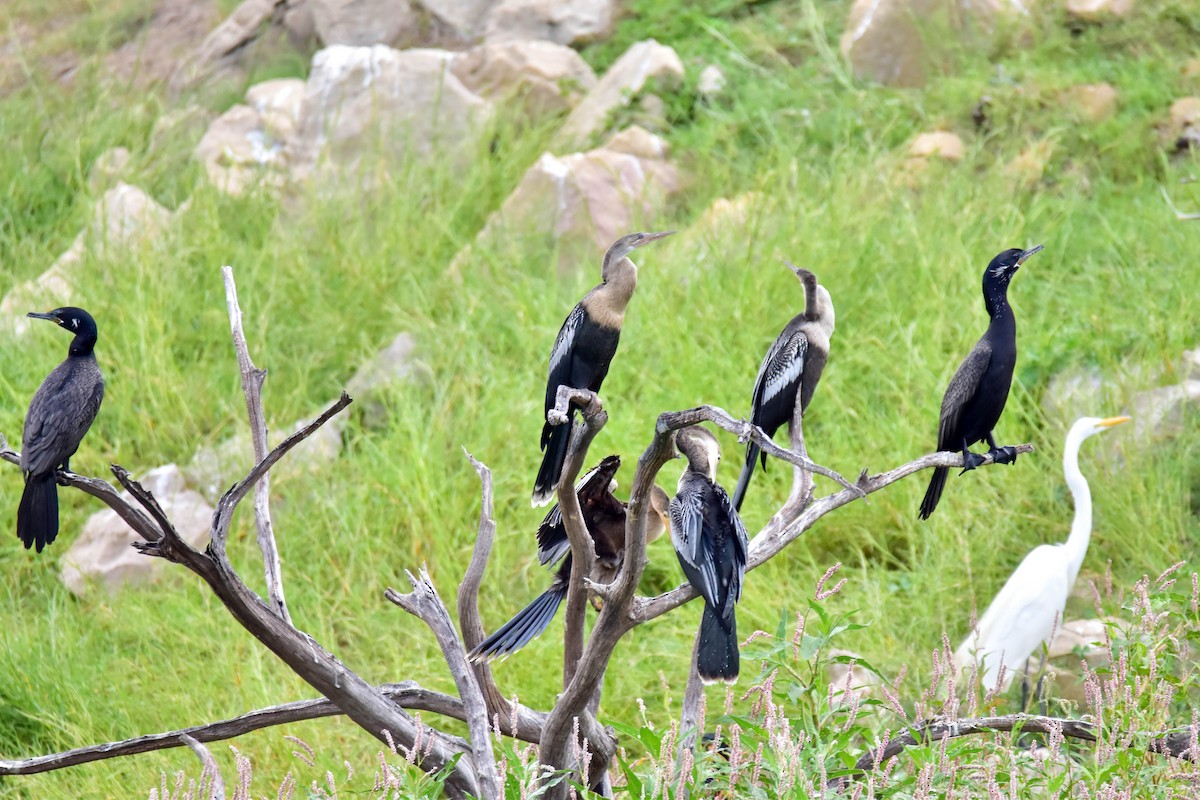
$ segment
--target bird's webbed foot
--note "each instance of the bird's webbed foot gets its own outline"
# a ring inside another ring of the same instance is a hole
[[[994,447],[989,451],[989,455],[992,456],[994,463],[1014,465],[1017,458],[1017,451],[1015,446],[1003,446],[1001,447]]]
[[[968,471],[973,470],[984,463],[986,459],[983,455],[973,453],[968,450],[964,450],[963,454],[964,466],[959,474],[961,475]]]

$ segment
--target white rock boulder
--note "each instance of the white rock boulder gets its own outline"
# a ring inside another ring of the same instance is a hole
[[[673,88],[681,82],[685,74],[683,63],[672,48],[651,39],[634,44],[620,57],[574,109],[564,123],[559,135],[563,144],[572,147],[582,146],[594,134],[602,132],[609,123],[610,116],[615,110],[628,106],[652,80],[667,88]]]
[[[248,90],[245,104],[234,105],[211,124],[195,148],[194,155],[204,166],[207,176],[215,187],[231,195],[240,195],[265,180],[269,185],[279,185],[284,174],[286,146],[295,134],[304,93],[304,82],[298,79],[278,79],[257,84]]]
[[[493,102],[506,100],[515,97],[523,104],[525,113],[533,117],[570,110],[595,86],[597,79],[591,68],[574,49],[547,41],[520,41],[484,44],[457,55],[452,62],[451,71],[468,89]]]
[[[564,45],[605,38],[611,33],[614,16],[614,0],[499,0],[491,9],[485,24],[484,37],[487,42],[544,39]]]
[[[380,45],[406,46],[416,43],[421,33],[421,21],[417,10],[409,0],[305,0],[310,10],[315,32],[322,44],[361,46]]]
[[[364,155],[375,155],[398,159],[414,155],[425,156],[440,151],[457,163],[466,164],[474,141],[491,110],[492,105],[464,86],[450,69],[454,53],[431,49],[396,50],[379,45],[371,47],[332,46],[315,53],[305,91],[297,134],[288,152],[294,176],[338,179],[355,174]]]
[[[604,147],[563,156],[544,153],[525,175],[501,208],[491,216],[475,241],[495,243],[498,239],[543,241],[550,239],[558,241],[559,267],[565,269],[584,263],[593,266],[611,242],[650,220],[666,198],[681,188],[677,170],[667,161],[668,149],[666,141],[637,127],[620,133]],[[469,248],[458,255],[450,267],[453,274],[465,269],[469,260]]]
[[[105,508],[89,517],[82,532],[63,557],[60,574],[62,581],[73,594],[83,597],[91,587],[101,587],[111,593],[127,585],[149,582],[161,573],[165,564],[161,559],[145,556],[133,548],[133,543],[142,541],[114,511]],[[177,466],[172,464],[149,471],[139,482],[153,494],[183,539],[196,548],[203,548],[208,542],[213,509],[198,493],[187,488],[182,474]],[[133,502],[127,492],[123,497]]]

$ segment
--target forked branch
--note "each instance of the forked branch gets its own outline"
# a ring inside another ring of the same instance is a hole
[[[267,371],[255,367],[250,357],[242,323],[242,313],[239,305],[232,267],[224,266],[222,270],[232,338],[239,367],[248,413],[248,418],[256,463],[263,461],[267,454],[268,444],[268,432],[261,394]],[[283,620],[290,623],[291,619],[285,602],[280,558],[274,535],[270,512],[270,475],[265,471],[257,481],[254,505],[258,544],[262,553],[269,602]]]

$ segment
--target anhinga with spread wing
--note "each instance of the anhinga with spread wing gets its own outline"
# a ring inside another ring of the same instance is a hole
[[[541,634],[549,624],[566,596],[572,568],[571,547],[557,503],[545,517],[537,532],[539,562],[548,566],[562,560],[550,588],[479,644],[468,656],[473,660],[489,660],[508,656]],[[625,543],[627,506],[612,494],[616,487],[614,477],[621,464],[619,456],[611,455],[582,477],[576,488],[582,514],[596,551],[598,572],[608,575],[614,574],[622,563]],[[654,484],[651,497],[651,511],[647,520],[646,542],[651,542],[661,534],[667,523],[669,499],[661,488]]]
[[[699,426],[689,426],[676,433],[676,446],[689,463],[680,479],[676,495],[670,504],[672,540],[683,571],[689,582],[702,596],[704,604],[700,625],[697,652],[697,670],[704,683],[736,681],[739,671],[739,655],[735,607],[740,598],[748,554],[748,535],[725,490],[714,481],[720,457],[719,443],[709,431]]]
[[[1077,577],[1088,548],[1092,527],[1092,505],[1089,484],[1079,469],[1078,456],[1082,441],[1131,419],[1125,416],[1110,418],[1085,417],[1076,421],[1067,435],[1063,456],[1064,475],[1074,501],[1075,514],[1066,543],[1040,545],[1028,553],[994,598],[975,627],[955,653],[955,662],[962,668],[978,659],[981,663],[981,684],[984,689],[993,688],[1002,664],[1006,665],[1006,676],[1001,689],[1007,688],[1017,670],[1022,670],[1026,661],[1044,642],[1048,645],[1054,628],[1061,624],[1069,593]]]
[[[987,330],[958,368],[945,392],[940,411],[937,446],[938,451],[960,451],[964,459],[964,472],[975,469],[985,458],[969,451],[970,444],[986,441],[996,463],[1016,463],[1016,448],[996,446],[993,430],[1006,405],[1017,356],[1015,316],[1008,302],[1007,292],[1010,281],[1022,264],[1032,255],[1043,249],[1042,244],[1026,250],[1008,249],[993,258],[984,273],[982,285],[985,304],[990,320]],[[936,467],[919,510],[919,517],[926,520],[936,508],[944,488],[949,468]]]
[[[834,330],[835,313],[831,297],[812,272],[786,262],[805,286],[805,310],[788,323],[768,350],[761,364],[753,390],[750,422],[772,437],[785,423],[790,427],[798,399],[802,416],[811,401],[828,357],[830,339]],[[745,462],[733,496],[734,506],[739,512],[759,455],[766,470],[766,456],[755,443],[748,442]]]
[[[638,267],[628,257],[636,248],[670,235],[672,231],[655,233],[632,233],[618,239],[605,254],[602,267],[602,282],[587,293],[566,318],[559,332],[550,357],[545,397],[544,415],[556,406],[559,386],[599,392],[617,348],[627,306],[636,288]],[[543,427],[540,444],[544,454],[532,495],[532,502],[535,507],[549,503],[558,486],[570,439],[572,424],[553,425],[547,420]]]
[[[80,308],[62,307],[48,313],[30,312],[29,317],[50,320],[74,335],[67,358],[46,377],[34,395],[25,418],[20,466],[26,481],[17,516],[17,534],[26,548],[35,547],[38,553],[56,538],[59,530],[58,498],[55,474],[57,469],[69,470],[69,462],[95,418],[103,399],[104,381],[95,358],[94,349],[98,336],[97,326],[90,314]]]

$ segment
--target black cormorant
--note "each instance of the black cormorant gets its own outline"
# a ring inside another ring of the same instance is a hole
[[[55,477],[56,469],[69,470],[69,459],[75,452],[98,412],[104,394],[104,382],[93,352],[97,337],[97,327],[92,317],[84,310],[66,306],[47,313],[29,312],[28,317],[51,320],[74,335],[67,358],[46,377],[32,399],[25,419],[20,465],[26,482],[18,510],[17,533],[26,548],[35,547],[38,553],[56,538],[59,528],[57,487]]]
[[[602,268],[602,282],[587,293],[566,318],[557,336],[550,358],[544,413],[555,407],[559,386],[599,392],[617,347],[627,305],[636,287],[638,269],[628,257],[634,249],[669,235],[674,232],[644,233],[638,232],[621,237],[606,251]],[[572,424],[552,425],[546,420],[539,445],[545,451],[532,494],[532,502],[535,507],[548,504],[558,486],[570,439]]]
[[[834,329],[834,309],[830,295],[812,272],[785,262],[803,283],[805,292],[805,310],[789,322],[768,350],[761,364],[753,390],[750,422],[772,437],[786,422],[790,427],[798,396],[802,416],[811,401],[828,357],[830,339]],[[765,471],[766,456],[755,443],[748,442],[745,461],[733,498],[734,508],[740,511],[749,482],[760,454]]]
[[[739,657],[735,605],[740,598],[748,551],[747,533],[725,490],[715,482],[716,467],[720,459],[720,449],[716,438],[703,427],[691,426],[677,431],[676,446],[689,462],[679,481],[677,493],[670,505],[672,540],[682,568],[689,582],[701,594],[704,602],[697,651],[697,670],[704,683],[736,681],[739,670]]]
[[[984,273],[982,284],[985,306],[990,318],[988,329],[957,369],[945,392],[940,411],[937,445],[938,451],[961,451],[964,461],[964,472],[976,468],[985,457],[969,452],[969,445],[985,440],[996,463],[1014,463],[1016,459],[1015,447],[997,447],[993,432],[1007,401],[1017,354],[1015,317],[1007,299],[1007,289],[1012,278],[1027,258],[1043,249],[1042,244],[1026,250],[1008,249],[993,258]],[[920,507],[919,517],[926,520],[936,508],[944,488],[949,468],[936,467]]]
[[[547,566],[562,560],[550,588],[474,648],[468,656],[473,660],[488,660],[508,656],[542,633],[552,620],[566,595],[571,574],[572,562],[570,544],[562,519],[559,506],[555,504],[540,525],[537,534],[539,563]],[[615,484],[613,479],[621,464],[619,456],[612,455],[605,458],[578,482],[576,490],[585,523],[594,543],[599,570],[609,574],[615,573],[623,558],[626,528],[626,505],[612,494]],[[651,499],[652,514],[648,516],[646,538],[647,543],[657,538],[666,526],[669,502],[665,491],[654,484]]]

